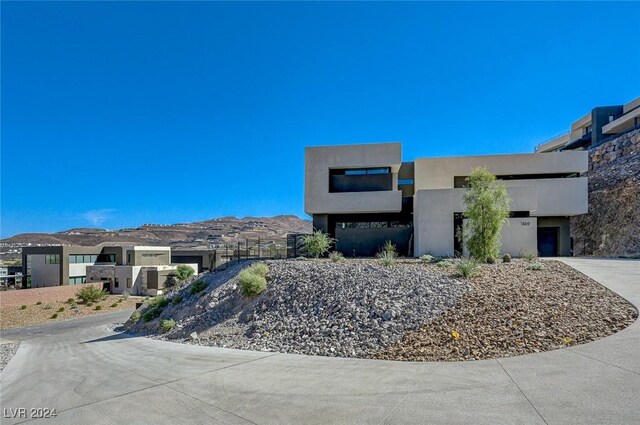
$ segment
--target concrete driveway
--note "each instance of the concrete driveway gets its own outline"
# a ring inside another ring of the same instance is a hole
[[[618,334],[589,344],[545,353],[494,360],[456,363],[413,363],[316,357],[197,347],[113,334],[106,324],[124,320],[128,314],[116,313],[57,324],[3,332],[3,340],[23,340],[20,349],[0,377],[3,416],[10,416],[10,408],[56,408],[58,417],[39,422],[68,424],[407,424],[640,424],[640,326],[638,322]],[[621,294],[637,306],[640,302],[640,261],[579,259],[565,259],[567,263]],[[28,422],[32,419],[2,418],[2,424]]]

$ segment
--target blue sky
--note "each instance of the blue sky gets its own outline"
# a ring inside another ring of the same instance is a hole
[[[625,103],[640,94],[640,57],[637,53],[639,3],[242,3],[2,2],[1,173],[1,233],[4,238],[19,232],[52,231],[91,226],[110,228],[200,220],[221,216],[296,214],[303,217],[303,146],[403,140],[403,157],[530,152],[536,143],[567,130],[569,123],[595,106]]]

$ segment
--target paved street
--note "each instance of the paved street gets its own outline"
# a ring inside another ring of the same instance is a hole
[[[581,346],[544,353],[494,360],[454,363],[414,363],[316,357],[198,347],[114,334],[108,330],[108,324],[125,320],[130,312],[88,317],[72,321],[2,332],[2,342],[22,341],[20,349],[1,375],[1,404],[5,414],[9,408],[56,408],[57,418],[35,422],[66,424],[336,424],[640,424],[640,322],[613,336]],[[640,261],[584,259],[571,258],[564,261],[625,297],[636,306],[640,305]],[[2,424],[29,422],[33,420],[2,418]]]

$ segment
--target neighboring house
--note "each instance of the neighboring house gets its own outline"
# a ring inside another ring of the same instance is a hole
[[[71,246],[31,247],[23,248],[23,272],[33,288],[38,287],[79,284],[89,282],[103,282],[104,288],[115,294],[127,291],[133,295],[159,295],[165,283],[175,272],[177,265],[171,263],[171,247],[135,246],[104,246],[92,247]],[[189,264],[194,270],[198,268],[197,264]]]
[[[197,268],[196,273],[201,273],[214,268],[216,264],[218,264],[226,259],[221,258],[217,258],[216,250],[212,249],[190,249],[187,248],[183,249],[173,249],[171,252],[171,262],[175,264],[197,264]]]
[[[517,255],[526,250],[538,251],[543,256],[572,255],[568,217],[587,213],[587,178],[581,175],[587,170],[587,151],[522,154],[417,159],[413,162],[401,162],[401,143],[372,144],[319,147],[307,147],[305,151],[305,211],[312,216],[314,228],[325,231],[337,239],[336,248],[346,256],[374,256],[387,240],[393,241],[402,255],[419,256],[424,254],[451,256],[464,251],[456,236],[456,230],[463,225],[463,201],[465,178],[477,167],[485,167],[505,183],[511,198],[511,217],[502,232],[502,252]]]
[[[540,144],[534,150],[539,153],[558,151],[587,149],[598,146],[610,139],[631,131],[640,127],[640,96],[625,105],[603,106],[594,108],[592,111],[571,124],[569,131]]]

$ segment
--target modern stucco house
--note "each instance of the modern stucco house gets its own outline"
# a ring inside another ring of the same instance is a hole
[[[121,245],[103,245],[101,246],[63,246],[29,247],[23,248],[23,273],[32,287],[39,287],[81,284],[91,282],[102,282],[109,291],[116,294],[126,291],[133,295],[156,295],[160,293],[167,279],[174,274],[178,266],[171,263],[171,247]],[[197,272],[199,264],[189,264]]]
[[[511,198],[511,217],[502,232],[502,252],[517,255],[525,250],[537,250],[542,256],[571,255],[570,224],[569,217],[587,212],[587,178],[582,175],[587,169],[587,151],[434,158],[423,158],[403,163],[400,142],[341,146],[309,147],[305,149],[305,212],[313,217],[314,228],[327,232],[337,239],[336,248],[347,256],[370,256],[378,252],[386,240],[392,240],[402,255],[419,256],[425,254],[452,256],[464,250],[455,236],[456,229],[463,224],[463,202],[465,179],[475,167],[485,167],[505,183]]]
[[[606,141],[631,131],[640,127],[640,96],[623,105],[603,106],[594,107],[591,111],[572,123],[568,131],[536,146],[536,152],[540,153],[545,152],[587,149],[598,146]]]

